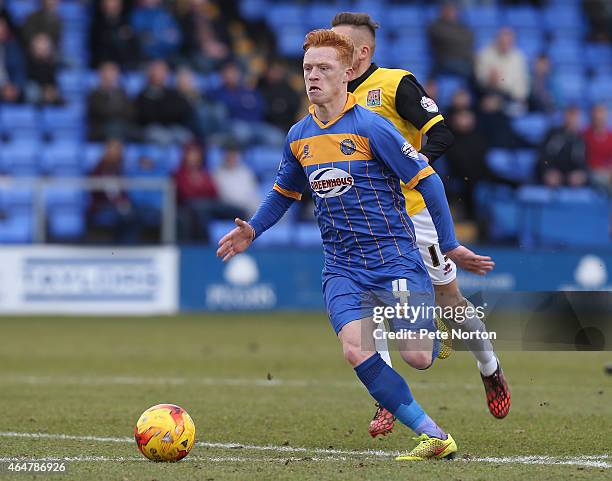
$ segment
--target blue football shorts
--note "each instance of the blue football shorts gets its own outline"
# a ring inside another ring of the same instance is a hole
[[[375,308],[408,304],[410,311],[404,311],[400,318],[392,319],[391,326],[393,330],[405,329],[417,331],[421,329],[436,331],[433,313],[425,308],[435,306],[435,295],[430,277],[418,250],[416,248],[412,253],[397,257],[374,269],[350,268],[326,265],[323,271],[322,281],[324,299],[331,324],[337,335],[347,323],[373,316]]]

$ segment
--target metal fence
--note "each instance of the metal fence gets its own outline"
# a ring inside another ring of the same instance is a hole
[[[87,192],[114,190],[131,191],[159,191],[162,195],[160,235],[161,242],[165,244],[176,243],[176,206],[175,185],[171,179],[163,178],[128,178],[109,176],[102,176],[94,178],[60,177],[45,178],[33,177],[0,177],[0,191],[10,189],[33,189],[33,200],[32,204],[33,216],[33,235],[35,243],[45,243],[47,239],[48,206],[46,200],[46,193],[52,189],[80,190]]]

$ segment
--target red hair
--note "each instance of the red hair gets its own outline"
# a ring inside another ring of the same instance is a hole
[[[351,66],[353,62],[353,56],[354,48],[352,40],[347,36],[328,29],[318,29],[310,32],[306,35],[303,47],[304,52],[313,47],[333,47],[337,52],[338,58],[343,65],[347,67]]]

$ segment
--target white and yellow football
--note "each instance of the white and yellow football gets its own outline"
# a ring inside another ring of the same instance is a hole
[[[153,461],[164,462],[176,462],[187,456],[195,443],[195,425],[189,414],[181,407],[171,404],[158,404],[146,410],[140,417],[134,430],[135,438],[138,448],[144,456]]]

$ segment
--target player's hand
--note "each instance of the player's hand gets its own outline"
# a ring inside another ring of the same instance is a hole
[[[444,254],[454,261],[457,266],[469,272],[480,275],[484,275],[494,268],[495,264],[491,257],[478,255],[469,249],[463,246],[460,246]]]
[[[216,253],[218,257],[221,257],[224,262],[230,259],[237,254],[245,251],[253,241],[255,232],[252,226],[240,218],[236,218],[235,221],[237,227],[236,227],[222,238],[218,242],[219,247]]]

